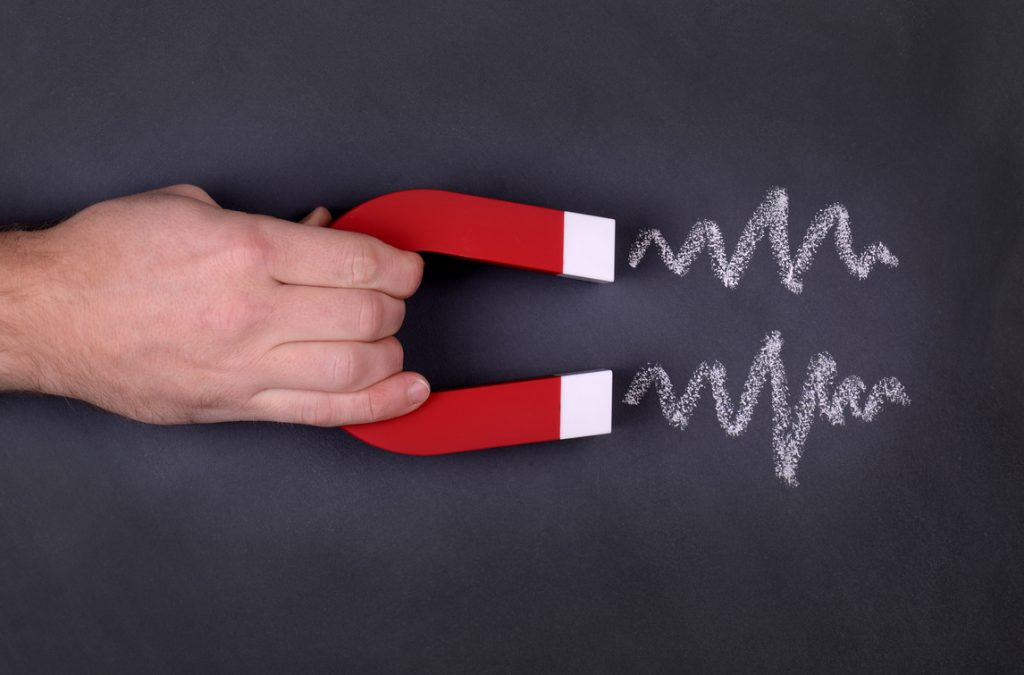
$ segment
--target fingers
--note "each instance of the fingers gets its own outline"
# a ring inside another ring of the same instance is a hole
[[[312,226],[313,227],[323,227],[331,223],[332,218],[330,213],[324,206],[318,206],[300,221],[299,224]]]
[[[277,288],[272,332],[277,343],[260,362],[259,386],[267,387],[250,398],[246,411],[255,419],[326,426],[372,422],[411,412],[429,396],[429,385],[421,375],[401,371],[403,359],[402,347],[392,335],[399,329],[406,313],[403,299],[417,290],[422,273],[422,260],[417,254],[401,251],[365,235],[322,229],[332,221],[328,210],[320,206],[301,220],[302,229],[276,221],[263,221],[272,247],[268,257],[272,276],[285,285]]]
[[[188,198],[208,204],[215,207],[219,206],[215,200],[204,190],[198,186],[190,184],[176,184],[149,191],[155,193],[169,194]]]
[[[256,386],[265,389],[274,388],[308,390],[331,392],[352,392],[364,389],[401,371],[403,364],[403,350],[397,339],[389,337],[372,343],[354,342],[292,342],[279,345],[267,352],[257,367]]]
[[[371,342],[396,334],[405,317],[405,302],[381,292],[361,289],[343,289],[288,285],[282,285],[272,290],[275,306],[269,321],[270,335],[275,344],[300,341],[353,341]]]
[[[321,227],[308,227],[296,228],[295,224],[264,217],[260,222],[269,245],[267,260],[271,276],[284,284],[377,290],[397,298],[407,298],[418,288],[422,276],[423,260],[418,254],[398,249],[367,235]]]
[[[259,392],[250,399],[246,407],[246,413],[259,420],[325,426],[336,426],[374,422],[408,413],[420,406],[429,394],[429,386],[423,376],[410,372],[400,372],[367,388],[352,393],[338,393],[309,390],[285,389],[269,389]]]

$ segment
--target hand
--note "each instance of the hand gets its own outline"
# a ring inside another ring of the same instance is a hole
[[[324,228],[332,218],[325,208],[317,208],[298,224],[271,217],[221,209],[204,190],[192,185],[176,185],[95,204],[49,230],[18,234],[18,278],[3,280],[10,303],[0,304],[0,317],[9,330],[0,352],[7,355],[8,380],[19,387],[77,398],[140,421],[164,424],[242,420],[264,420],[330,426],[375,421],[411,412],[427,398],[429,388],[423,376],[403,371],[403,349],[394,336],[404,319],[404,301],[420,284],[423,263],[419,255],[396,249],[369,236]]]

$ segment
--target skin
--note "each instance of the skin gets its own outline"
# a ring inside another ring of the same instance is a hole
[[[221,208],[201,187],[181,184],[98,203],[45,231],[0,233],[0,385],[0,390],[25,390],[77,398],[126,417],[157,424],[258,420],[329,426],[369,422],[405,414],[417,408],[430,393],[424,376],[403,370],[403,348],[394,336],[403,322],[406,299],[417,290],[424,263],[418,254],[396,249],[369,236],[330,229],[331,214],[320,206],[298,223]]]

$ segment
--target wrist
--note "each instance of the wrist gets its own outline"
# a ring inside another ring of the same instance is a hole
[[[46,266],[47,257],[41,246],[45,231],[0,232],[0,391],[41,390],[38,365],[39,357],[36,348],[40,336],[35,335],[34,317],[40,314],[44,304],[42,274]]]

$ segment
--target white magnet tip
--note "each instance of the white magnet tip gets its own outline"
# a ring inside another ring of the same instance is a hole
[[[561,375],[560,439],[607,434],[611,433],[612,399],[612,370],[602,370]]]
[[[614,282],[615,220],[565,211],[564,215],[563,264],[562,276],[601,282]]]

